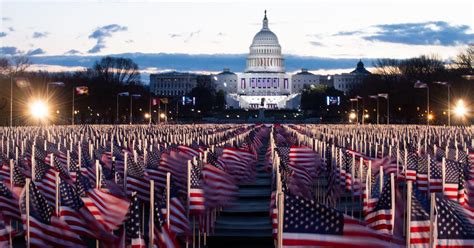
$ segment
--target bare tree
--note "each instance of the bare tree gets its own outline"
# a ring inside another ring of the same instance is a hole
[[[457,68],[468,73],[474,73],[474,44],[470,44],[466,49],[458,54],[454,60],[454,64],[455,64]]]
[[[0,57],[0,74],[3,75],[7,75],[9,71],[10,63],[8,59],[4,57]]]
[[[381,75],[385,77],[393,76],[397,76],[401,74],[399,67],[400,65],[400,61],[396,59],[393,59],[385,58],[383,59],[377,59],[377,60],[373,62],[374,67],[376,68],[375,73]]]
[[[10,58],[4,57],[0,58],[0,74],[6,75],[9,77],[14,77],[20,74],[21,74],[27,70],[27,68],[31,66],[31,62],[29,58],[27,56],[19,55],[21,56],[17,56],[11,57]]]
[[[107,56],[96,62],[92,68],[92,70],[98,77],[103,79],[106,82],[116,83],[125,85],[138,83],[140,80],[140,75],[138,65],[132,60],[128,58],[114,57]]]

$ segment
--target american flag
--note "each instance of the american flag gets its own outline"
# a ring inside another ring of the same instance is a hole
[[[195,156],[198,157],[201,152],[201,150],[196,148],[191,147],[182,145],[179,145],[178,148],[179,151],[189,155],[193,157]]]
[[[416,181],[417,187],[420,192],[428,192],[428,157],[426,156],[419,156],[418,159],[418,165],[416,177]]]
[[[379,199],[380,195],[380,174],[378,173],[376,174],[372,173],[368,179],[366,183],[366,187],[364,188],[363,199],[363,212],[364,216],[367,216],[373,210],[377,203]],[[387,178],[388,177],[384,177],[385,182]]]
[[[67,223],[66,223],[54,215],[54,210],[48,203],[45,198],[32,181],[29,186],[29,230],[28,230],[26,213],[27,209],[27,197],[24,193],[20,203],[23,222],[25,230],[30,233],[30,240],[28,241],[32,247],[85,247],[84,243],[77,234],[73,233]]]
[[[166,171],[159,168],[160,160],[161,155],[159,151],[154,151],[156,152],[151,152],[147,154],[147,162],[145,166],[145,172],[149,179],[154,180],[156,188],[162,188],[166,187]]]
[[[79,175],[76,181],[76,188],[82,199],[86,207],[102,226],[106,230],[110,231],[118,229],[122,224],[126,216],[129,205],[128,201],[108,193],[104,192],[99,189],[94,189],[87,178],[81,175]]]
[[[145,241],[142,236],[141,225],[141,205],[137,195],[134,191],[132,196],[128,212],[127,219],[125,223],[125,229],[127,239],[130,239],[131,248],[145,248],[146,246]]]
[[[0,216],[0,247],[9,247],[9,236],[12,230],[11,230],[10,226],[8,226]]]
[[[225,164],[217,155],[217,154],[211,151],[209,151],[207,155],[207,162],[212,165],[220,169],[224,170],[225,166]]]
[[[392,206],[392,189],[390,180],[387,180],[384,185],[381,193],[372,211],[370,211],[365,218],[368,226],[374,229],[384,233],[391,233],[393,229],[393,224],[394,206]]]
[[[343,183],[346,190],[347,191],[351,191],[352,189],[352,174],[353,158],[352,154],[347,150],[342,150],[342,163],[341,176],[342,182],[340,183]]]
[[[55,205],[56,193],[56,177],[55,170],[51,167],[42,161],[37,159],[35,167],[35,174],[34,176],[36,184],[38,188],[46,199],[51,205]]]
[[[166,224],[165,220],[161,212],[162,207],[160,206],[160,202],[158,201],[154,201],[154,209],[153,211],[154,215],[153,222],[154,226],[153,230],[154,236],[154,240],[153,242],[156,246],[161,247],[173,248],[174,247],[179,247],[179,243],[177,242],[176,237],[170,230]]]
[[[171,187],[170,192],[170,229],[173,233],[178,234],[190,234],[190,226],[189,221],[186,215],[186,209],[184,205],[178,196],[178,192],[176,187]],[[164,193],[163,201],[161,205],[166,207],[166,196]],[[167,217],[166,208],[162,208],[162,214]]]
[[[418,191],[414,190],[411,195],[411,208],[410,231],[410,241],[411,247],[429,247],[430,233],[430,214],[429,216],[430,208],[429,203],[427,198],[422,196],[418,196],[417,192]]]
[[[59,186],[60,194],[60,207],[59,211],[60,217],[64,222],[68,224],[71,229],[71,231],[81,236],[96,237],[98,236],[91,228],[91,223],[86,222],[81,214],[81,210],[84,206],[84,204],[74,187],[62,181]]]
[[[444,194],[448,199],[457,201],[458,199],[459,187],[460,181],[460,174],[462,173],[459,162],[447,159],[445,161],[445,168],[444,191],[443,189]]]
[[[368,227],[361,221],[345,215],[337,210],[315,202],[311,200],[307,200],[298,196],[293,196],[285,193],[284,206],[283,241],[283,246],[288,247],[320,247],[324,246],[335,247],[347,246],[354,247],[392,247],[396,246],[391,235],[384,234]]]
[[[308,147],[296,146],[291,146],[289,154],[289,164],[290,168],[303,174],[307,174],[311,181],[317,176],[319,170],[322,165],[322,161],[320,157],[319,158],[316,152]]]
[[[474,247],[474,224],[470,221],[465,209],[456,202],[436,196],[436,209],[437,243],[437,247]]]
[[[0,217],[2,217],[3,215],[4,220],[21,220],[21,215],[18,208],[19,204],[19,200],[10,190],[3,182],[0,182]]]
[[[407,161],[405,177],[406,180],[415,181],[416,181],[417,177],[418,159],[418,157],[416,153],[406,151],[407,153]]]
[[[190,190],[189,195],[190,193],[189,206],[189,211],[191,215],[198,215],[203,213],[205,209],[204,197],[204,193],[202,187],[202,167],[198,165],[196,166],[192,166],[191,171],[191,181]]]
[[[0,181],[4,181],[8,183],[10,183],[10,165],[9,161],[5,158],[0,158]]]
[[[166,175],[166,172],[170,172],[172,176],[176,181],[177,187],[182,191],[186,190],[187,176],[187,161],[193,158],[185,153],[180,153],[172,149],[169,154],[165,153],[161,154],[160,169],[164,171]]]
[[[140,200],[145,201],[149,201],[149,197],[150,185],[148,178],[145,177],[145,171],[143,167],[138,163],[137,163],[130,157],[127,161],[127,168],[126,187],[126,191],[129,196],[134,192],[136,192]]]
[[[429,170],[430,174],[429,179],[429,191],[432,192],[442,192],[442,183],[443,181],[441,167],[441,163],[431,158],[430,159],[430,166]]]
[[[226,166],[226,170],[233,178],[239,182],[245,182],[250,181],[254,179],[256,174],[255,167],[253,166],[255,162],[255,158],[253,154],[249,151],[244,149],[229,147],[225,147],[221,158],[224,162]]]
[[[235,197],[238,189],[233,178],[226,172],[218,168],[208,164],[205,164],[202,171],[203,175],[203,179],[202,183],[205,201],[205,205],[210,208],[218,207],[226,205]]]

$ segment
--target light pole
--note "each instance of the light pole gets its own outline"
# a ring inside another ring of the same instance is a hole
[[[356,103],[356,114],[355,118],[357,123],[359,123],[359,119],[358,118],[359,114],[358,101],[358,97],[360,96],[355,97],[357,98],[352,98],[350,99],[351,103],[355,101]]]
[[[429,117],[430,113],[429,104],[429,88],[427,84],[422,82],[418,80],[414,85],[414,88],[426,88],[427,92],[427,125],[429,125],[430,118]]]
[[[130,117],[129,115],[130,120],[129,124],[131,125],[133,122],[133,98],[136,97],[137,97],[137,98],[141,96],[140,94],[130,94]]]
[[[447,95],[448,101],[448,126],[451,126],[451,107],[450,96],[450,92],[451,84],[447,82],[441,82],[439,81],[434,83],[439,84],[447,87],[448,91],[448,97]]]
[[[117,101],[116,104],[116,121],[119,122],[119,97],[122,96],[129,96],[129,92],[119,92],[121,93],[117,93],[116,100]]]
[[[370,95],[372,96],[368,96],[372,99],[376,99],[376,104],[377,102],[376,109],[376,122],[378,126],[379,124],[379,96],[377,95]]]
[[[386,99],[387,101],[387,125],[391,124],[390,123],[390,113],[389,109],[390,111],[389,102],[389,97],[388,93],[380,93],[376,96],[381,97],[382,97]]]

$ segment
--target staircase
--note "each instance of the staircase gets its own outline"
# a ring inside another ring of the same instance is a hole
[[[274,247],[272,232],[271,219],[269,215],[269,208],[271,192],[271,173],[264,171],[265,155],[268,145],[268,139],[264,139],[262,147],[258,153],[257,170],[257,179],[253,182],[239,185],[238,199],[229,206],[223,209],[220,213],[216,220],[215,233],[208,238],[208,247],[223,247],[227,248],[242,247]]]

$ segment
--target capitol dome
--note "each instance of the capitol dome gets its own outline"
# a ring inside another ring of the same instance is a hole
[[[251,45],[249,49],[249,54],[247,58],[247,65],[246,72],[285,72],[284,65],[284,59],[281,53],[281,47],[279,43],[278,38],[268,27],[268,20],[265,12],[262,28],[254,37]]]

